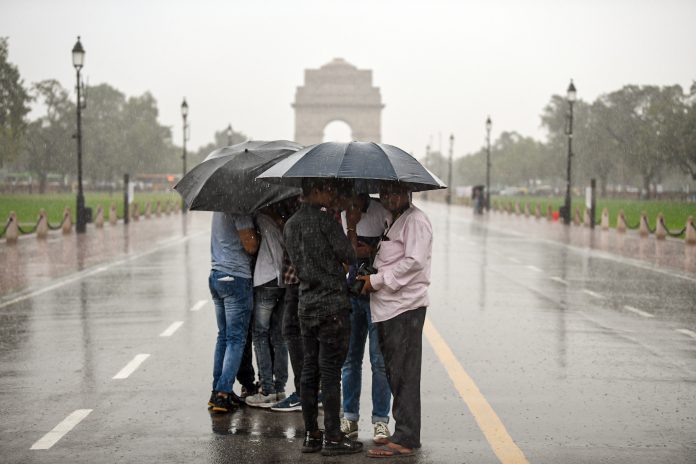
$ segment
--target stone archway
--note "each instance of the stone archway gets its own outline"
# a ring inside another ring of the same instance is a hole
[[[295,141],[303,145],[308,145],[322,142],[324,129],[330,122],[337,120],[343,121],[350,126],[354,140],[381,142],[381,112],[384,107],[382,103],[380,90],[372,85],[372,70],[361,70],[339,57],[318,69],[306,69],[304,86],[297,87],[295,102],[291,105],[295,110]]]

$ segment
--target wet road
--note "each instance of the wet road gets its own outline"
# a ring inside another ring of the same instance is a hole
[[[552,241],[542,236],[504,230],[505,221],[472,219],[470,209],[425,203],[435,234],[431,295],[423,360],[423,447],[419,456],[404,462],[461,463],[529,462],[696,463],[696,275],[666,267],[653,269],[628,258]],[[276,413],[250,408],[229,416],[211,416],[206,409],[215,327],[207,286],[209,259],[208,214],[190,213],[184,230],[181,217],[160,218],[155,235],[133,232],[126,248],[117,234],[108,238],[114,251],[77,262],[66,252],[62,261],[74,263],[74,269],[28,277],[0,297],[0,444],[4,462],[319,462],[363,462],[364,455],[334,458],[300,454],[302,423],[300,413]],[[364,376],[360,438],[369,446],[369,376]]]

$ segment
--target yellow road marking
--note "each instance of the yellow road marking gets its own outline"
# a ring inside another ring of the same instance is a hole
[[[478,425],[501,463],[506,464],[529,464],[523,453],[514,442],[500,419],[480,391],[472,379],[466,372],[440,334],[427,317],[424,327],[424,333],[439,359],[445,368],[455,387],[473,415]]]

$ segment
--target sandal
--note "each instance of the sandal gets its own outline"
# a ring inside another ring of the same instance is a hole
[[[402,451],[399,449],[389,446],[390,442],[389,443],[379,447],[372,449],[368,450],[367,457],[372,458],[388,458],[407,457],[415,455],[415,450],[413,449],[402,448],[409,451]]]

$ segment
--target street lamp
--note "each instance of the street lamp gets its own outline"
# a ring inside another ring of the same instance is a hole
[[[228,147],[232,145],[232,129],[231,124],[228,124],[228,126],[226,130]]]
[[[571,221],[571,171],[572,149],[573,125],[573,105],[576,99],[576,89],[571,78],[570,84],[567,90],[567,100],[569,105],[568,122],[568,126],[567,130],[568,140],[567,167],[567,173],[566,192],[564,208],[565,208],[563,220],[566,225],[569,225]]]
[[[485,203],[486,211],[490,211],[490,169],[491,165],[490,158],[490,134],[492,127],[492,122],[490,116],[488,116],[485,125],[487,133],[487,145],[486,168],[486,184]]]
[[[182,133],[183,137],[183,152],[182,154],[183,168],[182,179],[186,174],[186,158],[187,154],[186,150],[187,132],[188,127],[187,120],[188,113],[189,109],[185,98],[185,96],[181,105],[181,113],[183,121]],[[186,208],[182,208],[182,212],[186,213]]]
[[[452,198],[452,174],[453,150],[453,146],[454,136],[455,135],[451,134],[449,140],[450,140],[449,153],[449,161],[448,178],[447,201],[448,205],[451,204]]]
[[[187,132],[188,127],[187,123],[187,119],[189,108],[185,98],[184,97],[181,107],[181,113],[183,121],[183,128],[182,126],[183,134],[183,151],[182,155],[183,165],[183,171],[182,178],[186,173],[187,169],[186,168],[186,158],[187,154],[186,150]]]
[[[76,212],[77,216],[76,231],[79,233],[85,233],[87,220],[86,214],[82,178],[82,131],[81,112],[85,107],[82,94],[83,86],[81,79],[80,72],[84,64],[85,52],[80,41],[79,35],[77,41],[72,50],[72,62],[76,70],[77,88],[77,131],[75,135],[77,143],[78,182],[78,190],[76,204]]]

